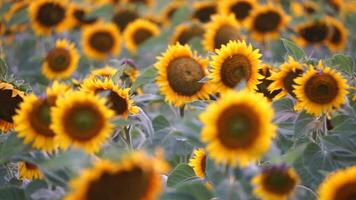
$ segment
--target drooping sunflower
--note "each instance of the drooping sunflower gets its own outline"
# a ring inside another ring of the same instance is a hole
[[[160,89],[160,91],[165,97],[166,101],[178,107],[198,99],[208,99],[211,88],[208,83],[204,83],[198,82],[207,75],[207,67],[209,61],[198,56],[194,53],[192,51],[188,45],[183,45],[177,44],[172,46],[168,46],[168,49],[162,55],[155,64],[156,69],[158,70],[158,74],[156,78],[156,82]]]
[[[115,12],[112,18],[112,22],[119,28],[119,30],[123,32],[126,28],[128,24],[134,21],[140,17],[139,13],[134,9],[130,8],[118,8]]]
[[[218,9],[219,7],[219,12],[227,15],[231,13],[233,13],[236,19],[240,24],[244,24],[245,20],[250,16],[251,12],[255,7],[256,9],[257,4],[256,0],[224,0],[219,3]]]
[[[61,32],[65,31],[71,28],[74,22],[67,9],[68,5],[67,0],[37,0],[35,1],[31,1],[29,7],[29,15],[32,27],[35,33],[39,35],[49,35],[52,31]]]
[[[137,50],[140,44],[144,43],[147,40],[152,37],[154,37],[160,34],[160,30],[158,26],[155,24],[147,20],[143,19],[137,19],[129,24],[125,30],[123,34],[123,35],[127,49],[132,53],[136,53]]]
[[[328,175],[321,184],[318,189],[318,192],[319,196],[318,200],[352,200],[355,198],[356,194],[356,166],[353,166],[333,172]]]
[[[329,35],[328,39],[326,40],[326,44],[330,50],[331,49],[333,51],[343,50],[345,47],[347,40],[348,33],[347,29],[343,23],[335,18],[331,17],[327,17],[326,20],[326,21],[328,25],[330,34]]]
[[[102,199],[116,199],[139,200],[155,200],[159,195],[163,188],[163,182],[160,174],[168,172],[169,167],[168,167],[167,163],[158,158],[153,158],[148,156],[142,152],[135,152],[124,156],[119,162],[115,163],[105,160],[97,161],[92,169],[87,169],[82,172],[80,176],[70,182],[72,190],[63,200],[79,200]]]
[[[48,52],[44,60],[42,67],[42,73],[49,79],[64,79],[70,77],[71,77],[72,73],[76,70],[79,60],[79,54],[74,44],[70,42],[65,39],[61,39],[56,41],[56,46]]]
[[[273,81],[268,79],[271,77],[272,73],[276,73],[277,71],[273,66],[266,64],[264,64],[260,70],[259,68],[259,74],[263,76],[263,78],[258,80],[261,82],[257,85],[256,93],[257,92],[262,94],[271,101],[275,98],[274,97],[278,95],[282,90],[283,89],[275,90],[272,92],[268,90],[269,84],[270,86],[272,82],[273,84]]]
[[[212,58],[211,67],[211,71],[208,76],[213,84],[216,85],[216,90],[222,93],[228,90],[233,89],[240,84],[246,83],[246,87],[250,90],[254,90],[259,82],[258,79],[263,78],[258,72],[261,67],[260,63],[261,61],[260,59],[261,55],[258,49],[253,49],[251,44],[247,45],[245,41],[230,41],[227,45],[223,45],[221,49],[216,50],[216,54]]]
[[[73,3],[72,2],[69,6],[68,11],[73,19],[73,27],[78,27],[90,25],[95,23],[98,22],[98,18],[96,17],[88,17],[88,13],[92,10],[90,8],[81,4]]]
[[[206,149],[209,157],[213,159],[218,163],[224,163],[234,166],[238,164],[243,167],[262,158],[263,155],[269,150],[272,140],[276,135],[276,126],[272,124],[272,120],[274,113],[272,108],[267,99],[260,94],[244,90],[240,92],[230,91],[226,93],[216,102],[210,104],[204,112],[199,116],[204,125],[201,134],[201,140],[207,144]]]
[[[88,26],[83,29],[82,36],[82,44],[84,53],[89,57],[98,60],[103,60],[107,58],[112,55],[116,56],[120,53],[120,49],[121,37],[119,32],[117,28],[114,24],[110,23],[95,23],[94,25]]]
[[[297,184],[299,183],[299,177],[294,169],[283,164],[284,165],[276,165],[265,167],[260,174],[255,176],[252,180],[252,182],[255,186],[254,191],[253,191],[256,196],[263,200],[288,200],[292,196]]]
[[[19,179],[23,180],[25,179],[30,180],[39,179],[43,179],[43,174],[38,167],[34,164],[25,161],[21,161],[19,162],[18,163],[18,169]]]
[[[269,40],[275,39],[279,36],[281,31],[288,25],[290,18],[283,10],[281,6],[274,4],[270,3],[266,5],[261,5],[252,10],[250,17],[247,20],[246,24],[248,28],[251,35],[251,38],[257,41],[262,42]]]
[[[309,45],[313,45],[318,46],[324,44],[324,42],[328,39],[330,34],[330,30],[324,18],[319,20],[311,20],[300,24],[295,27],[295,31],[297,35],[293,39],[299,46],[304,47]]]
[[[307,112],[318,116],[324,112],[328,112],[338,108],[345,103],[345,98],[348,92],[347,90],[348,88],[347,80],[343,78],[341,74],[335,70],[325,66],[320,62],[315,70],[314,67],[310,66],[308,71],[304,75],[300,77],[295,79],[294,93],[295,93],[298,100],[298,104],[297,107],[304,108]]]
[[[186,2],[182,0],[176,0],[174,1],[170,1],[165,7],[160,14],[160,16],[165,25],[169,25],[176,11],[180,9]]]
[[[112,66],[107,65],[103,67],[98,69],[94,70],[91,71],[88,77],[88,79],[105,78],[111,79],[118,71],[118,69],[112,67]]]
[[[240,34],[239,27],[238,23],[235,18],[234,15],[230,14],[231,15],[215,15],[212,17],[212,21],[207,24],[206,25],[205,30],[206,30],[203,37],[203,45],[206,51],[213,51],[216,49],[220,49],[222,45],[226,45],[229,41],[242,39]]]
[[[86,92],[91,92],[96,94],[107,93],[105,96],[107,99],[107,107],[108,107],[115,112],[115,116],[121,116],[127,118],[129,114],[135,114],[139,111],[137,106],[134,106],[134,102],[133,101],[129,96],[129,94],[130,88],[124,89],[120,89],[117,85],[116,86],[112,80],[108,79],[100,80],[102,79],[86,79],[81,86],[81,90],[85,91]]]
[[[50,125],[52,121],[50,114],[50,109],[55,106],[56,100],[59,94],[62,94],[68,91],[70,87],[62,83],[54,82],[51,88],[48,88],[46,96],[40,97],[33,94],[28,95],[24,97],[24,101],[20,105],[19,109],[17,111],[17,115],[13,117],[15,127],[18,137],[23,138],[25,144],[32,143],[32,148],[43,150],[48,152],[52,152],[57,148],[57,144],[54,140],[55,133],[50,129]]]
[[[217,13],[218,10],[217,5],[215,1],[206,0],[204,1],[194,2],[193,4],[193,8],[192,19],[193,19],[197,20],[202,23],[206,23],[210,21],[212,16]]]
[[[155,3],[155,0],[121,0],[123,4],[124,3],[129,4],[127,3],[134,4],[141,4],[152,7]]]
[[[274,81],[268,86],[268,90],[271,92],[280,91],[280,93],[274,97],[276,98],[274,99],[279,99],[287,95],[288,94],[295,98],[296,98],[296,96],[293,90],[296,83],[295,84],[295,79],[303,74],[304,70],[303,64],[300,63],[294,60],[293,57],[289,56],[287,62],[283,63],[279,68],[280,70],[277,72],[273,72],[269,79],[269,80]]]
[[[173,35],[172,36],[171,40],[171,44],[176,44],[177,42],[183,45],[188,44],[189,41],[194,38],[202,38],[204,34],[205,30],[204,29],[200,24],[196,23],[183,23],[175,27],[175,30]]]
[[[195,149],[193,152],[193,156],[192,157],[189,161],[189,166],[191,166],[192,167],[194,171],[197,176],[203,178],[205,177],[206,159],[206,153],[204,149],[200,148],[199,149]]]
[[[312,1],[306,1],[300,2],[292,1],[290,5],[290,9],[294,16],[300,17],[303,16],[308,15],[312,15],[318,12],[319,8],[318,4]]]
[[[4,133],[6,133],[10,128],[11,130],[14,126],[13,121],[13,116],[15,116],[16,112],[20,104],[23,100],[25,93],[15,88],[12,84],[3,82],[0,81],[0,105],[7,105],[5,106],[0,106],[0,131]]]
[[[114,116],[114,111],[106,107],[106,103],[105,99],[91,93],[87,93],[82,91],[75,91],[64,94],[65,95],[58,98],[56,102],[57,105],[51,109],[51,115],[52,123],[50,127],[56,134],[55,139],[60,148],[66,149],[71,145],[83,149],[89,153],[94,153],[98,151],[107,138],[111,135],[113,127],[109,120]]]

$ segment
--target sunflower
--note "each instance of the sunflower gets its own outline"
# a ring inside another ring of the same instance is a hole
[[[65,95],[58,98],[56,102],[57,105],[51,109],[51,115],[52,123],[50,127],[54,132],[56,134],[55,139],[60,148],[66,149],[71,145],[83,148],[86,152],[91,153],[97,152],[105,141],[111,135],[113,127],[109,120],[114,116],[114,111],[107,108],[105,99],[99,97],[91,93],[86,93],[82,91],[74,91],[65,94]]]
[[[345,47],[347,41],[347,37],[348,33],[347,29],[344,24],[340,21],[332,17],[327,17],[326,19],[327,25],[328,23],[329,31],[330,33],[328,38],[326,41],[326,45],[333,51],[343,50]]]
[[[216,86],[216,90],[223,92],[233,89],[244,81],[246,82],[246,87],[250,90],[256,89],[257,84],[259,83],[258,79],[263,78],[258,72],[261,67],[260,63],[261,61],[260,59],[261,55],[258,49],[254,50],[250,43],[248,46],[244,41],[230,41],[227,45],[223,45],[221,49],[216,50],[216,55],[212,56],[211,68],[211,72],[208,77],[210,78],[212,83]]]
[[[120,34],[117,28],[114,24],[110,23],[97,23],[90,26],[84,27],[82,35],[82,44],[84,53],[89,57],[98,60],[103,60],[107,58],[111,55],[117,56],[120,52],[120,48],[121,38]]]
[[[209,105],[204,112],[200,115],[200,119],[204,124],[201,135],[201,140],[207,144],[206,150],[210,157],[218,163],[225,163],[234,166],[238,164],[243,167],[247,166],[250,162],[254,162],[260,159],[269,150],[272,140],[276,135],[276,127],[272,124],[272,120],[274,113],[270,104],[266,98],[259,94],[244,90],[240,92],[230,91],[226,93],[216,102]]]
[[[98,22],[98,18],[96,17],[88,17],[88,13],[92,10],[88,7],[84,6],[80,4],[75,3],[71,3],[68,8],[70,15],[73,19],[73,26],[77,26],[77,27],[90,25],[95,23]]]
[[[5,21],[9,22],[14,15],[20,12],[24,9],[28,7],[29,3],[29,1],[20,1],[12,3],[10,8],[9,9],[4,15],[3,18],[4,16]]]
[[[94,70],[93,69],[90,73],[88,77],[88,79],[105,78],[111,79],[118,71],[118,69],[112,67],[112,66],[107,65],[99,69]]]
[[[176,106],[180,106],[198,99],[209,99],[210,87],[208,83],[204,83],[198,82],[207,75],[208,60],[202,58],[193,53],[188,45],[181,45],[177,43],[176,45],[168,46],[168,49],[162,55],[155,64],[156,69],[158,70],[158,74],[156,78],[156,82],[160,89],[160,92],[164,95],[166,101]]]
[[[176,11],[178,11],[183,5],[184,7],[185,2],[183,1],[178,0],[174,1],[170,1],[163,9],[160,14],[160,17],[164,23],[164,24],[169,25],[169,24],[173,17]]]
[[[258,70],[259,74],[263,76],[263,78],[258,80],[261,82],[257,85],[256,93],[257,92],[262,94],[271,101],[275,98],[274,97],[278,95],[282,90],[283,89],[276,90],[272,92],[268,90],[269,85],[274,82],[273,81],[268,79],[273,75],[271,74],[277,72],[275,68],[274,67],[270,65],[264,64],[261,69]]]
[[[72,190],[63,200],[78,200],[101,199],[107,199],[152,200],[157,199],[163,188],[163,182],[160,174],[168,172],[168,164],[159,158],[153,158],[148,156],[142,152],[135,152],[124,156],[119,162],[115,163],[110,161],[102,160],[96,162],[93,168],[84,170],[80,176],[70,182]]]
[[[290,19],[290,18],[283,10],[280,6],[270,3],[270,4],[259,6],[251,12],[251,14],[246,23],[251,35],[251,38],[257,41],[263,42],[264,41],[278,38],[280,31],[284,29],[287,25]]]
[[[56,100],[59,94],[62,94],[70,90],[70,86],[56,82],[55,81],[51,88],[48,88],[46,96],[42,97],[37,97],[36,95],[32,94],[25,96],[23,101],[17,111],[17,115],[13,117],[14,123],[19,138],[24,138],[24,144],[32,143],[32,148],[43,150],[49,152],[54,151],[57,147],[57,146],[54,140],[55,133],[50,129],[51,119],[50,113],[50,109],[55,106]]]
[[[92,92],[96,94],[105,94],[108,100],[107,101],[107,107],[114,111],[116,116],[121,116],[127,118],[129,114],[135,114],[139,111],[137,106],[134,106],[133,100],[129,98],[129,93],[130,89],[129,88],[125,89],[121,89],[116,85],[115,85],[113,81],[108,79],[103,80],[97,79],[86,79],[81,86],[81,90],[85,91],[86,92]]]
[[[293,38],[294,40],[299,46],[304,47],[308,45],[322,45],[329,38],[330,32],[328,25],[324,19],[319,19],[321,20],[313,20],[305,22],[300,24],[295,27],[295,31],[297,34],[297,36]]]
[[[134,4],[141,4],[152,7],[155,3],[155,0],[120,0],[123,2],[121,3],[129,4],[127,3]]]
[[[25,161],[21,161],[19,162],[18,163],[18,169],[19,179],[23,180],[26,179],[30,180],[39,179],[43,179],[43,174],[38,167],[34,164]]]
[[[356,166],[352,166],[344,169],[339,169],[339,170],[331,173],[326,177],[319,187],[318,192],[319,196],[318,200],[352,200],[355,198],[356,192]]]
[[[227,15],[231,13],[233,13],[237,21],[241,24],[248,18],[251,13],[252,10],[257,7],[257,3],[256,0],[224,0],[220,3],[219,1],[219,12]]]
[[[216,49],[220,49],[222,45],[226,45],[229,41],[234,40],[240,40],[241,38],[239,27],[238,23],[235,18],[232,14],[228,15],[215,15],[212,17],[212,21],[207,24],[206,25],[205,29],[206,29],[205,33],[203,37],[203,44],[204,48],[208,51],[213,51]]]
[[[12,84],[3,82],[0,81],[0,105],[7,105],[5,106],[0,106],[0,131],[6,133],[10,128],[11,130],[14,126],[13,121],[13,117],[16,113],[16,109],[18,109],[20,104],[23,100],[24,96],[24,92],[21,91],[15,88]]]
[[[280,91],[280,93],[274,97],[276,98],[274,99],[280,99],[280,98],[285,96],[288,94],[295,98],[294,88],[295,84],[295,79],[303,74],[304,70],[303,64],[300,63],[294,60],[293,57],[289,56],[288,61],[279,66],[280,71],[272,73],[271,78],[270,76],[269,80],[274,81],[268,86],[268,90],[271,92]]]
[[[120,8],[116,10],[112,18],[112,22],[118,27],[120,31],[124,31],[129,23],[133,22],[134,21],[139,18],[140,18],[139,14],[136,10],[128,8]]]
[[[206,23],[209,22],[212,16],[217,13],[217,5],[215,1],[205,0],[206,1],[194,2],[193,5],[193,12],[191,17],[194,19],[195,19],[202,23]]]
[[[62,79],[70,77],[75,70],[76,70],[79,60],[79,54],[74,44],[70,42],[65,39],[61,39],[56,41],[56,46],[48,52],[44,60],[44,62],[42,66],[42,73],[49,79]]]
[[[311,65],[308,71],[301,77],[295,79],[295,83],[296,83],[294,92],[298,100],[298,107],[302,107],[309,113],[313,114],[317,116],[324,112],[328,112],[338,108],[345,103],[345,98],[348,92],[347,89],[348,89],[347,80],[343,78],[341,74],[335,70],[325,66],[320,62],[315,70]]]
[[[283,164],[284,165],[277,165],[265,167],[260,174],[255,176],[252,180],[252,183],[255,185],[254,194],[261,199],[266,200],[288,200],[292,196],[297,184],[299,183],[299,177],[294,169]]]
[[[199,149],[195,149],[193,153],[193,157],[189,160],[189,166],[191,166],[192,167],[194,171],[197,176],[203,178],[205,177],[206,161],[206,153],[204,149],[200,148]]]
[[[319,7],[318,4],[312,1],[305,1],[301,3],[299,2],[292,1],[290,5],[291,12],[296,16],[299,17],[307,15],[312,15],[318,12],[319,11]]]
[[[176,44],[177,42],[183,45],[188,44],[189,41],[194,38],[202,38],[204,34],[205,30],[204,29],[200,24],[196,23],[183,23],[175,27],[175,30],[173,36],[172,34],[171,44]]]
[[[73,26],[73,22],[72,18],[67,10],[68,4],[66,0],[37,0],[35,1],[31,1],[29,7],[29,15],[32,27],[36,34],[41,35],[48,35],[54,30],[58,32],[62,32],[67,30]]]
[[[123,35],[127,49],[132,53],[136,53],[137,50],[140,44],[141,44],[148,40],[149,38],[154,37],[160,34],[160,30],[158,26],[155,24],[147,20],[143,19],[138,19],[133,22],[130,23],[125,30],[123,34]]]

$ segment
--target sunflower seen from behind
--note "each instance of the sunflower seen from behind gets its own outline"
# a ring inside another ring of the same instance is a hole
[[[43,179],[43,174],[38,167],[38,166],[32,163],[24,161],[20,161],[17,163],[18,167],[18,173],[19,179],[24,180],[29,180],[31,181],[37,179]]]
[[[239,25],[235,18],[232,14],[228,15],[222,15],[214,15],[212,18],[211,22],[207,23],[205,27],[205,32],[203,38],[203,45],[206,51],[215,51],[215,49],[219,49],[223,46],[221,45],[226,45],[229,41],[238,40],[242,39],[241,38],[241,33],[240,35]]]
[[[310,66],[307,72],[300,77],[295,80],[296,86],[294,86],[294,92],[298,100],[297,108],[301,108],[305,109],[309,113],[318,116],[323,113],[330,112],[338,108],[345,103],[348,92],[347,90],[349,86],[348,87],[347,81],[340,73],[334,69],[327,67],[320,61],[316,68]]]
[[[110,121],[114,115],[114,111],[106,107],[106,101],[105,99],[91,93],[87,93],[82,91],[74,91],[66,93],[64,96],[59,97],[56,102],[56,106],[51,109],[51,113],[52,123],[50,127],[56,134],[55,139],[61,149],[66,149],[70,146],[81,148],[88,153],[94,153],[99,151],[102,144],[111,136],[113,127]]]
[[[93,59],[98,60],[103,60],[108,58],[111,56],[118,56],[120,52],[121,37],[119,32],[117,28],[114,24],[110,23],[96,23],[90,26],[86,26],[83,30],[82,35],[82,42],[81,40],[83,50],[85,55]]]
[[[219,2],[219,12],[221,13],[228,14],[233,13],[236,19],[240,24],[244,24],[245,23],[247,18],[250,16],[251,12],[258,4],[255,0],[222,0],[220,4]]]
[[[263,168],[261,172],[252,179],[252,182],[255,186],[253,192],[256,196],[263,200],[286,200],[290,199],[295,191],[297,184],[299,184],[299,176],[293,168],[283,164],[279,165],[274,165]]]
[[[129,24],[123,33],[124,35],[125,44],[127,48],[131,53],[135,54],[140,45],[149,39],[157,36],[160,34],[160,30],[158,26],[152,22],[149,21],[144,19],[137,19]]]
[[[56,43],[55,47],[50,50],[47,54],[42,65],[42,73],[49,79],[62,79],[69,78],[77,68],[80,56],[74,44],[65,39],[58,39]]]
[[[217,102],[211,103],[199,117],[203,124],[203,128],[201,134],[201,139],[206,145],[206,150],[210,158],[221,164],[228,164],[234,166],[238,165],[244,167],[251,163],[253,163],[262,158],[264,154],[268,151],[273,139],[276,135],[276,126],[272,122],[274,112],[270,104],[266,98],[259,94],[245,90],[240,92],[230,91],[224,94]]]
[[[191,158],[189,161],[189,167],[190,165],[193,169],[196,175],[197,176],[204,179],[205,178],[206,160],[206,153],[204,149],[200,148],[199,149],[195,149]]]
[[[216,50],[216,54],[212,56],[211,67],[211,71],[208,76],[211,80],[212,84],[216,85],[216,90],[222,93],[235,88],[240,85],[245,84],[246,88],[250,90],[254,90],[259,82],[258,79],[263,78],[258,72],[260,68],[261,59],[260,61],[261,55],[258,49],[253,49],[252,45],[248,44],[244,41],[230,41],[227,45],[223,45],[221,49]]]
[[[164,162],[161,158],[151,157],[142,152],[134,152],[123,156],[121,160],[113,162],[114,161],[101,160],[96,162],[92,168],[84,170],[79,176],[70,182],[70,185],[72,190],[63,200],[79,200],[106,199],[149,200],[156,200],[163,189],[163,182],[161,177],[161,173],[167,173],[169,168],[166,162]]]
[[[155,68],[158,70],[158,74],[156,78],[156,82],[159,87],[161,94],[165,95],[165,100],[169,103],[179,107],[187,103],[200,99],[209,99],[210,87],[208,83],[198,82],[207,75],[208,60],[200,57],[194,52],[191,49],[188,45],[181,45],[177,43],[176,45],[168,46],[168,49],[160,56],[155,64]]]

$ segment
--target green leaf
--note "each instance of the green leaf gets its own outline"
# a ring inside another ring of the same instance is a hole
[[[188,44],[189,44],[189,45],[192,49],[196,51],[200,54],[203,54],[205,52],[204,49],[203,45],[202,44],[202,39],[199,37],[195,37],[191,39]]]
[[[244,199],[248,199],[245,192],[240,184],[236,181],[232,182],[228,180],[224,180],[222,183],[217,186],[216,191],[216,192],[218,199],[229,200]]]
[[[5,79],[7,74],[8,67],[6,63],[3,59],[0,58],[0,79]]]
[[[205,200],[210,199],[213,197],[212,194],[202,182],[203,181],[197,180],[184,184],[180,185],[177,189],[177,190],[182,192],[187,193],[193,196],[195,200]]]
[[[190,180],[194,180],[196,177],[196,176],[192,168],[186,164],[180,163],[182,164],[180,164],[176,166],[168,177],[167,184],[168,187],[173,187],[188,181]]]
[[[13,15],[9,21],[8,25],[10,26],[16,24],[20,24],[27,23],[28,21],[28,14],[27,9],[23,8],[25,9],[23,9],[17,12]]]
[[[111,4],[107,4],[107,5],[102,6],[94,10],[86,16],[88,17],[86,18],[92,18],[96,17],[99,18],[103,18],[107,20],[109,20],[111,18],[113,11],[114,8],[113,7]]]
[[[352,57],[346,55],[338,54],[337,54],[332,57],[332,58],[327,60],[327,64],[331,66],[331,67],[335,67],[345,73],[352,75],[354,69],[354,63]]]
[[[114,126],[119,127],[126,126],[130,124],[130,121],[126,119],[118,118],[117,118],[113,120],[112,123]]]
[[[315,128],[316,124],[315,118],[311,115],[303,111],[298,116],[295,122],[294,130],[294,134],[295,138],[307,137]]]
[[[5,187],[0,189],[0,199],[3,200],[26,200],[25,192],[21,189],[16,187]]]
[[[23,142],[21,139],[17,138],[15,134],[9,134],[9,135],[5,141],[1,143],[0,144],[0,164],[3,164],[9,161],[12,157],[17,156],[18,156],[23,153],[28,146],[23,144]]]
[[[182,7],[175,12],[172,18],[172,27],[173,27],[183,22],[188,20],[188,13],[190,13],[189,10],[189,8],[185,6]]]
[[[299,47],[293,42],[289,40],[283,38],[281,39],[283,43],[283,44],[289,55],[290,55],[294,58],[299,61],[305,59],[306,59],[306,55],[303,49]]]
[[[154,130],[156,131],[166,128],[170,126],[170,122],[162,115],[158,115],[160,116],[155,117],[152,123],[153,123]]]
[[[133,84],[131,88],[131,91],[134,91],[139,87],[143,85],[153,81],[155,78],[157,74],[157,71],[155,67],[151,66],[151,67],[146,68]]]
[[[209,159],[207,159],[206,164],[206,175],[207,179],[213,183],[214,185],[218,185],[223,180],[225,176],[224,174],[214,162],[213,160]]]

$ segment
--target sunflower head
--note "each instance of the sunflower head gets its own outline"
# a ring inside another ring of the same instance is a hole
[[[214,83],[219,91],[224,92],[235,88],[240,84],[246,83],[246,87],[251,90],[255,89],[259,79],[263,77],[258,73],[260,66],[260,59],[261,55],[258,49],[253,49],[251,44],[246,44],[245,41],[230,41],[227,45],[223,45],[221,49],[216,50],[216,55],[212,56],[211,71],[209,77],[212,83]]]
[[[257,2],[254,0],[224,0],[220,3],[219,1],[219,12],[222,13],[226,14],[233,13],[237,21],[242,24],[248,18],[251,13],[252,10],[257,6]]]
[[[65,39],[61,40],[57,40],[56,42],[56,46],[48,52],[44,60],[44,62],[42,66],[42,73],[49,79],[61,79],[70,77],[75,70],[76,70],[79,60],[79,54],[73,43],[70,42]]]
[[[171,44],[179,43],[183,45],[188,44],[189,41],[194,38],[202,38],[204,34],[205,30],[200,24],[196,23],[184,23],[175,27],[175,31],[173,35],[171,40]]]
[[[204,48],[208,51],[214,51],[215,49],[219,49],[223,46],[221,45],[226,45],[229,41],[238,40],[242,39],[241,38],[239,27],[238,23],[235,18],[232,14],[228,15],[222,15],[215,15],[212,17],[212,21],[207,24],[206,25],[206,30],[204,35],[203,44]]]
[[[158,70],[158,74],[156,78],[156,82],[160,89],[161,93],[165,96],[165,100],[170,103],[174,104],[176,106],[181,106],[189,102],[196,100],[200,98],[206,99],[209,97],[210,89],[209,84],[198,82],[207,75],[207,70],[208,60],[202,58],[193,53],[188,45],[183,46],[178,43],[173,46],[169,46],[166,52],[162,54],[162,55],[155,64],[156,69]]]
[[[207,154],[218,163],[230,164],[234,167],[237,163],[243,167],[262,158],[263,155],[267,152],[272,141],[276,134],[276,127],[272,124],[272,120],[274,112],[268,100],[261,95],[256,93],[245,90],[238,93],[234,91],[230,91],[224,94],[217,102],[210,104],[204,112],[199,116],[204,125],[201,134],[201,140],[207,144]]]
[[[59,146],[64,149],[68,148],[71,145],[75,147],[83,148],[86,152],[90,153],[97,152],[105,141],[111,135],[113,127],[109,120],[114,116],[114,111],[106,107],[106,100],[92,93],[86,93],[82,91],[73,91],[67,93],[63,96],[59,97],[56,102],[57,105],[51,109],[51,115],[52,123],[50,127],[54,132],[56,134],[55,139]]]
[[[160,173],[167,173],[169,168],[167,163],[158,158],[151,157],[142,152],[135,152],[124,156],[120,161],[116,162],[107,161],[103,160],[96,162],[93,168],[84,170],[80,176],[70,182],[72,190],[64,199],[67,200],[75,200],[80,199],[84,200],[93,199],[117,199],[118,196],[121,199],[139,200],[140,199],[153,200],[157,198],[162,190],[163,184]]]
[[[102,60],[107,58],[112,55],[116,56],[120,53],[120,49],[121,37],[117,27],[113,24],[96,23],[92,25],[85,27],[82,33],[82,44],[84,53],[89,57],[98,60]]]
[[[19,178],[23,180],[28,179],[26,180],[43,179],[43,174],[40,170],[36,165],[29,162],[24,161],[20,161],[19,163],[18,161],[18,170]]]
[[[292,196],[297,184],[299,183],[299,177],[294,169],[285,165],[276,165],[274,166],[269,166],[264,168],[260,174],[256,176],[252,179],[252,183],[255,185],[254,194],[258,197],[262,199],[276,199],[285,200]]]
[[[160,30],[158,26],[155,24],[147,20],[143,19],[137,19],[129,24],[125,30],[124,33],[124,37],[126,46],[128,50],[132,53],[136,53],[137,49],[138,49],[139,45],[143,43],[149,39],[156,36],[160,34]]]
[[[194,171],[197,176],[203,178],[205,177],[206,161],[206,153],[204,149],[200,148],[199,149],[195,149],[193,152],[192,158],[189,161],[189,166],[191,166],[192,167]]]
[[[347,89],[348,89],[347,80],[343,78],[341,74],[335,70],[325,66],[320,62],[316,69],[311,66],[307,72],[302,76],[294,80],[296,84],[294,87],[295,88],[294,92],[298,100],[298,104],[297,107],[302,107],[309,113],[313,114],[317,116],[325,112],[329,112],[340,107],[341,105],[345,103],[345,98],[348,92]]]
[[[121,0],[122,3],[127,4],[142,4],[146,6],[150,6],[151,7],[155,5],[155,0]],[[116,1],[120,1],[118,0],[113,0]]]
[[[116,10],[112,18],[112,22],[120,29],[118,30],[124,31],[129,23],[133,22],[134,21],[140,17],[138,12],[136,10],[128,8],[121,8]]]
[[[90,25],[95,23],[98,22],[98,18],[96,17],[88,17],[88,13],[92,10],[88,7],[86,7],[80,4],[75,3],[71,3],[68,9],[68,11],[73,19],[74,22],[73,25],[78,27],[83,26]]]
[[[88,77],[88,79],[104,78],[111,79],[118,71],[119,70],[111,66],[107,65],[101,68],[97,69],[91,71]]]
[[[326,20],[326,21],[328,25],[330,34],[329,35],[328,39],[326,40],[326,44],[329,48],[330,49],[335,52],[336,51],[343,50],[345,47],[347,40],[348,35],[348,31],[344,24],[340,21],[335,18],[331,17],[327,17]]]
[[[210,21],[211,17],[212,16],[217,13],[217,5],[215,1],[214,1],[204,0],[206,1],[194,2],[193,7],[193,11],[192,18],[197,20],[202,23],[206,23]]]
[[[297,35],[294,39],[297,44],[303,47],[307,46],[308,45],[319,45],[324,44],[325,41],[329,38],[330,32],[328,25],[324,19],[319,19],[321,20],[313,20],[302,23],[296,26],[295,31]]]
[[[304,15],[312,15],[318,12],[319,8],[318,4],[312,1],[305,1],[301,3],[299,2],[291,2],[290,8],[292,12],[295,16],[300,17]]]
[[[165,7],[160,14],[160,17],[164,23],[164,24],[169,25],[176,11],[180,9],[184,4],[184,1],[170,1]]]
[[[276,90],[272,92],[268,90],[269,85],[274,81],[268,79],[271,77],[272,73],[274,73],[277,71],[273,66],[266,64],[264,64],[262,68],[259,69],[259,74],[263,76],[263,78],[258,80],[261,82],[257,85],[257,89],[256,90],[257,92],[262,94],[271,101],[272,101],[274,97],[278,95],[282,90],[283,89]]]

